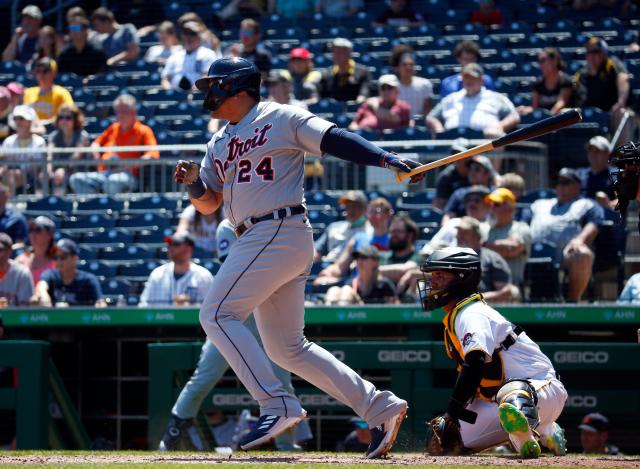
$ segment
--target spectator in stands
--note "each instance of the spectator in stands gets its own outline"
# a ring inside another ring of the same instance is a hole
[[[444,168],[438,175],[436,181],[436,193],[432,205],[436,208],[442,210],[455,190],[464,187],[468,187],[470,183],[468,178],[470,161],[469,159],[462,159],[444,167]],[[453,141],[449,154],[451,155],[464,151],[470,148],[470,142],[464,138],[459,138]]]
[[[8,123],[8,117],[11,112],[10,101],[11,97],[11,93],[8,88],[4,86],[0,86],[0,144],[10,133],[10,129]]]
[[[389,230],[390,239],[389,242],[389,251],[381,253],[380,257],[381,265],[379,270],[382,275],[391,280],[396,286],[404,274],[411,269],[418,268],[422,261],[422,256],[416,249],[416,244],[419,234],[419,229],[417,224],[406,214],[399,214],[394,216],[391,222]]]
[[[380,14],[373,23],[374,26],[383,26],[398,27],[405,26],[412,27],[424,24],[425,20],[421,14],[416,12],[410,5],[410,0],[389,0],[387,9]]]
[[[177,305],[184,306],[201,304],[213,283],[213,276],[208,270],[192,262],[193,251],[195,243],[192,237],[187,233],[176,233],[167,239],[169,262],[158,267],[152,271],[141,295],[139,305],[143,307],[150,306],[164,306]]]
[[[490,206],[489,220],[490,230],[483,246],[500,254],[506,261],[511,271],[513,283],[522,288],[524,280],[524,269],[531,250],[531,231],[528,224],[514,220],[516,208],[516,199],[513,193],[508,189],[501,187],[489,194],[486,201]]]
[[[23,104],[24,88],[19,82],[14,81],[6,85],[6,87],[9,91],[11,95],[10,102],[10,107],[11,111],[18,105]]]
[[[127,62],[131,62],[137,59],[139,52],[139,41],[136,28],[132,23],[122,24],[117,23],[112,11],[104,7],[98,7],[91,15],[91,20],[93,27],[99,35],[98,37],[102,48],[107,57],[107,65],[110,66],[120,63]]]
[[[354,417],[349,421],[355,429],[349,433],[345,439],[339,442],[336,448],[336,452],[342,452],[365,453],[371,441],[371,432],[366,421],[358,417]]]
[[[17,132],[11,135],[4,140],[0,149],[0,159],[15,160],[21,161],[16,165],[0,165],[0,181],[9,185],[13,193],[16,188],[33,189],[43,175],[42,167],[33,163],[42,162],[45,158],[46,142],[41,136],[36,134],[35,130],[39,127],[37,116],[33,108],[26,105],[17,105],[9,117],[9,126]],[[3,150],[15,150],[19,152],[9,154]]]
[[[196,80],[206,75],[210,66],[219,56],[215,51],[203,46],[200,36],[201,26],[192,20],[182,25],[180,33],[181,40],[183,47],[177,50],[168,58],[161,75],[162,79],[161,84],[163,88],[189,91],[193,89]]]
[[[364,8],[364,0],[316,0],[316,12],[332,18],[342,18],[352,16]]]
[[[0,232],[8,234],[16,243],[23,243],[27,241],[28,235],[28,227],[27,222],[23,214],[16,210],[12,207],[7,205],[11,198],[11,191],[8,185],[0,183]]]
[[[35,5],[26,5],[21,12],[21,21],[20,26],[16,27],[10,41],[2,53],[2,60],[7,62],[14,61],[18,61],[26,64],[32,59],[37,47],[39,29],[41,25],[43,16],[40,8]]]
[[[291,50],[289,56],[288,69],[291,75],[292,79],[293,92],[295,99],[302,101],[309,105],[317,102],[319,93],[318,89],[321,78],[321,73],[313,69],[313,54],[307,49],[303,47],[298,47]]]
[[[49,151],[55,148],[70,148],[85,147],[89,145],[90,136],[84,129],[84,115],[80,109],[74,104],[64,104],[60,108],[54,122],[55,130],[49,135],[48,140]],[[50,170],[50,177],[52,184],[52,191],[58,195],[62,195],[66,193],[68,178],[78,167],[53,166]],[[77,151],[71,154],[69,153],[49,153],[49,160],[75,160],[90,159],[90,154]]]
[[[54,120],[60,108],[64,104],[73,104],[73,98],[67,89],[54,83],[57,73],[57,65],[56,60],[46,57],[35,62],[33,70],[38,84],[39,85],[25,89],[23,103],[34,107],[41,124],[46,125],[51,124]]]
[[[387,74],[381,76],[378,80],[378,86],[379,96],[367,98],[365,102],[360,105],[353,120],[349,126],[350,130],[362,129],[380,131],[387,129],[399,129],[409,127],[413,127],[414,123],[412,118],[410,105],[406,102],[398,98],[400,82],[396,76],[392,74]]]
[[[612,128],[616,129],[624,114],[628,110],[627,103],[630,93],[630,76],[622,62],[616,57],[609,55],[608,45],[602,38],[592,37],[586,42],[586,66],[577,71],[575,78],[585,95],[581,105],[585,107],[596,107],[611,114]],[[622,142],[630,140],[623,132],[620,138]]]
[[[370,304],[393,304],[398,303],[398,296],[394,283],[380,273],[380,253],[374,245],[362,245],[353,250],[353,256],[356,260],[357,272],[353,279],[349,279],[341,286],[333,286],[326,292],[325,303],[331,305]]]
[[[504,21],[502,13],[495,5],[494,0],[478,0],[478,9],[471,13],[471,23],[479,24],[483,26],[488,27],[495,25],[502,25],[503,21]]]
[[[107,128],[90,146],[97,148],[115,146],[153,146],[158,144],[152,129],[140,122],[137,118],[137,106],[136,99],[130,94],[121,94],[114,101],[113,106],[116,117],[116,121]],[[132,190],[136,187],[139,174],[139,168],[134,166],[118,167],[113,165],[99,167],[97,172],[76,172],[69,178],[69,184],[74,192],[80,194],[93,194],[103,191],[110,195],[113,195]],[[155,150],[145,150],[143,151],[94,153],[94,159],[99,160],[138,159],[145,160],[159,158],[159,152]]]
[[[583,453],[616,455],[620,454],[619,450],[615,445],[608,444],[609,430],[609,419],[600,413],[589,413],[583,419],[581,423],[578,427],[580,430],[580,440]]]
[[[203,214],[196,210],[193,205],[190,205],[182,211],[178,225],[176,229],[176,234],[181,235],[188,233],[193,240],[196,247],[210,252],[212,258],[218,257],[216,251],[217,247],[216,232],[220,223],[224,218],[222,207],[210,214]]]
[[[160,65],[165,65],[169,57],[181,49],[178,39],[175,25],[170,21],[164,21],[157,27],[157,33],[159,44],[156,44],[150,47],[145,54],[144,58],[145,62],[156,63]]]
[[[480,48],[476,42],[469,40],[462,40],[455,46],[454,53],[456,59],[462,68],[471,63],[478,63],[480,58]],[[440,95],[441,99],[450,94],[463,88],[462,76],[458,73],[442,79],[440,90]],[[490,75],[482,74],[484,88],[491,90],[495,89]]]
[[[285,18],[291,19],[306,18],[314,14],[315,0],[268,0],[268,12],[271,14],[276,14]]]
[[[640,303],[640,273],[635,273],[628,279],[617,301],[618,303],[623,304],[636,304]]]
[[[523,177],[518,174],[509,172],[511,173],[506,173],[500,176],[498,186],[510,190],[513,194],[517,201],[519,199],[525,194],[525,182]],[[532,214],[529,206],[523,207],[516,207],[516,211],[514,215],[515,220],[529,224],[531,220]]]
[[[240,43],[233,44],[228,50],[226,55],[238,56],[246,59],[254,63],[261,73],[264,79],[268,74],[271,69],[272,56],[270,52],[260,44],[261,38],[261,26],[255,19],[247,18],[240,23],[240,29],[239,33]]]
[[[582,194],[586,197],[595,199],[598,192],[605,192],[610,200],[615,199],[615,194],[611,187],[610,174],[613,169],[608,164],[610,154],[612,149],[610,142],[603,136],[599,135],[591,138],[588,143],[587,148],[587,155],[589,166],[576,169],[581,180],[581,184]]]
[[[488,157],[481,155],[477,155],[469,159],[468,172],[468,179],[469,185],[465,187],[461,187],[455,190],[449,198],[444,208],[445,213],[443,217],[442,224],[446,223],[448,219],[464,215],[464,200],[467,193],[475,186],[480,186],[493,189],[498,175]]]
[[[231,0],[226,6],[214,15],[214,21],[221,27],[222,23],[232,18],[240,17],[244,18],[249,17],[259,17],[265,15],[267,11],[266,1],[262,0]]]
[[[389,226],[393,211],[391,204],[384,197],[378,197],[371,200],[367,207],[367,221],[371,226],[371,230],[367,229],[357,233],[348,240],[344,248],[335,262],[324,269],[319,273],[314,283],[319,284],[328,284],[337,282],[349,273],[351,264],[354,259],[353,254],[360,246],[369,245],[373,245],[381,251],[389,251]]]
[[[0,232],[0,303],[9,306],[21,306],[28,305],[33,294],[33,283],[31,275],[28,269],[17,262],[11,259],[13,242],[10,236],[4,232]]]
[[[410,104],[412,116],[425,116],[431,109],[431,100],[433,96],[433,86],[429,80],[415,75],[415,65],[416,61],[412,48],[404,43],[393,48],[390,57],[390,63],[399,79],[399,99],[405,101]]]
[[[51,219],[45,216],[39,216],[29,223],[29,237],[30,247],[16,257],[16,261],[27,268],[30,272],[33,280],[33,284],[37,285],[41,278],[42,273],[47,270],[55,268],[55,248],[54,244],[55,224]]]
[[[521,297],[518,287],[512,283],[512,275],[509,266],[506,261],[498,252],[482,247],[482,232],[479,221],[472,217],[464,216],[460,221],[457,232],[457,244],[461,247],[468,247],[476,251],[480,256],[482,273],[478,291],[483,294],[484,299],[489,302],[498,303],[503,303],[519,301]]]
[[[364,192],[357,190],[351,190],[339,198],[339,204],[345,208],[345,219],[333,222],[327,226],[322,234],[314,243],[315,251],[314,261],[320,261],[331,262],[335,261],[345,245],[351,238],[355,234],[365,230],[367,226],[365,214],[367,210],[367,205],[368,201]]]
[[[502,135],[512,129],[519,123],[520,119],[512,102],[505,95],[486,89],[483,85],[483,69],[476,63],[470,63],[464,67],[461,73],[463,82],[463,89],[444,97],[427,116],[426,125],[435,133],[440,133],[450,129],[464,127],[483,132],[487,138],[493,138]]]
[[[352,52],[353,46],[352,42],[345,38],[336,38],[332,44],[333,65],[323,71],[320,86],[320,95],[324,98],[332,98],[339,101],[353,101],[362,102],[369,96],[369,83],[371,79],[369,70],[364,66],[355,62],[352,58]]]
[[[531,106],[518,106],[517,110],[522,115],[528,114],[538,108],[549,110],[552,114],[556,114],[566,108],[577,105],[577,99],[575,87],[573,79],[565,72],[566,67],[559,50],[553,47],[545,47],[538,55],[538,64],[543,75],[533,83],[531,103]]]
[[[616,0],[574,0],[571,2],[573,10],[580,11],[584,11],[589,10],[595,7],[613,8],[616,4]]]
[[[46,307],[57,306],[93,306],[97,308],[107,306],[103,296],[101,287],[98,279],[93,273],[82,271],[77,268],[79,257],[79,249],[76,243],[68,238],[61,238],[54,247],[56,268],[44,271],[40,280],[36,285],[34,297],[32,301]]]
[[[580,197],[581,185],[580,178],[576,170],[568,168],[562,168],[558,174],[555,186],[557,197],[549,199],[538,199],[531,205],[532,217],[531,223],[532,239],[533,243],[540,242],[553,243],[556,247],[558,259],[562,259],[563,266],[568,269],[568,288],[567,299],[571,301],[579,301],[587,287],[591,277],[594,255],[590,247],[598,232],[598,227],[602,224],[603,214],[602,208],[592,200]]]
[[[182,30],[183,25],[188,22],[196,22],[200,27],[200,37],[203,46],[213,50],[216,54],[221,55],[221,43],[219,39],[207,26],[203,19],[197,14],[193,12],[187,12],[179,17],[177,21],[178,30]]]
[[[47,25],[40,28],[38,35],[38,40],[35,54],[29,63],[33,63],[43,58],[49,58],[57,61],[58,56],[64,45],[64,40],[60,37],[52,26]]]
[[[307,105],[303,102],[296,99],[295,98],[292,91],[292,77],[288,70],[282,69],[270,70],[266,83],[268,90],[268,94],[267,101],[272,101],[281,104],[286,104],[302,108],[307,110]]]
[[[63,73],[74,73],[81,76],[85,76],[100,73],[105,71],[107,63],[107,57],[105,53],[88,40],[89,21],[84,17],[77,15],[72,17],[68,27],[69,31],[70,43],[61,51],[58,61],[59,71]]]

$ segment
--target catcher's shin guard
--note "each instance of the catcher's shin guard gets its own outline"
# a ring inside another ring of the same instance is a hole
[[[496,400],[499,406],[504,403],[508,403],[512,405],[522,412],[526,418],[531,429],[536,429],[540,422],[537,406],[537,393],[527,380],[515,379],[508,381],[501,387],[496,395]]]
[[[533,430],[539,425],[539,417],[537,407],[537,396],[534,390],[526,380],[513,380],[508,382],[497,392],[496,399],[498,406],[498,416],[502,427],[508,435],[511,442],[523,458],[536,458],[541,454],[541,449]]]

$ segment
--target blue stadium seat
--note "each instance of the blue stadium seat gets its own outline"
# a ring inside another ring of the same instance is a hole
[[[62,86],[69,89],[74,89],[78,88],[82,86],[82,78],[77,75],[73,73],[62,73],[57,78],[57,83]]]
[[[139,228],[135,230],[134,237],[134,242],[147,245],[152,244],[165,243],[166,237],[171,235],[174,231],[172,227],[159,228],[158,226],[154,226],[141,229]]]
[[[143,103],[150,103],[156,105],[160,103],[177,104],[185,99],[186,95],[185,93],[171,89],[166,90],[161,88],[156,88],[148,91],[142,96]]]
[[[414,221],[420,226],[435,225],[439,225],[441,221],[443,216],[442,211],[435,208],[421,208],[423,209],[410,210],[409,213],[410,218]]]
[[[158,260],[150,259],[148,260],[142,260],[131,263],[132,264],[122,265],[118,267],[118,276],[133,277],[143,278],[147,278],[151,272],[161,264]]]
[[[83,237],[83,243],[102,244],[116,245],[121,244],[129,244],[133,242],[133,234],[127,230],[115,228],[111,228],[100,232],[89,233]]]
[[[383,131],[383,136],[384,140],[395,141],[400,140],[430,140],[432,137],[431,132],[425,129],[414,127],[406,127],[408,128],[394,129],[395,130],[388,129]]]
[[[609,129],[610,121],[610,114],[598,108],[587,107],[582,109],[583,122],[593,122],[597,123],[600,127],[602,133],[607,133]]]
[[[136,294],[130,294],[126,296],[126,300],[127,306],[137,306],[139,302],[140,298],[140,296]]]
[[[130,245],[123,248],[114,248],[108,247],[103,249],[100,253],[100,259],[104,260],[119,261],[132,260],[130,259],[148,260],[154,258],[154,252],[135,245]]]
[[[152,212],[142,214],[122,217],[116,223],[118,227],[133,228],[146,228],[156,226],[162,228],[168,227],[169,219]]]
[[[153,211],[168,212],[175,212],[177,209],[177,200],[167,198],[161,195],[154,195],[152,196],[129,200],[127,212],[141,212],[141,213]]]
[[[127,80],[122,77],[117,75],[113,73],[108,73],[104,74],[101,74],[90,76],[86,79],[85,86],[87,88],[96,90],[97,89],[113,89],[118,90],[123,88],[127,84]]]
[[[530,256],[525,267],[524,282],[525,301],[551,301],[556,302],[562,300],[562,288],[560,274],[560,263],[557,257],[556,245],[550,243],[537,242],[532,245]]]
[[[79,259],[87,261],[90,260],[96,260],[98,256],[98,254],[95,250],[89,249],[83,247],[79,247],[79,251],[78,255]]]
[[[485,139],[484,134],[480,131],[464,127],[459,127],[454,129],[446,130],[441,133],[436,134],[436,138],[439,140],[453,140],[462,137],[469,139]]]
[[[120,295],[124,296],[129,294],[131,290],[131,284],[127,281],[114,279],[112,278],[104,281],[101,284],[102,291],[104,295],[109,296],[115,296]]]
[[[435,197],[435,191],[431,190],[425,190],[417,192],[405,192],[397,199],[396,206],[399,209],[409,210],[414,209],[422,209],[431,205]],[[439,217],[443,217],[441,213]]]
[[[95,213],[104,213],[109,214],[121,212],[124,208],[124,202],[108,196],[101,196],[78,202],[75,213],[84,213],[88,214]]]
[[[195,246],[193,250],[193,255],[192,257],[200,260],[201,262],[205,260],[213,260],[214,258],[212,251],[196,246]]]
[[[329,224],[337,220],[337,216],[332,212],[324,210],[309,210],[308,215],[309,220],[312,225],[317,226],[322,225],[326,227]]]
[[[305,193],[305,197],[306,203],[309,208],[324,209],[328,206],[337,210],[341,208],[337,197],[329,195],[322,191],[310,191]]]
[[[111,228],[115,227],[115,219],[101,214],[93,214],[89,215],[72,216],[64,219],[62,227],[66,229],[88,229]]]
[[[221,266],[220,262],[216,260],[208,260],[204,262],[200,265],[210,271],[212,275],[216,275]]]
[[[73,206],[72,202],[57,196],[48,196],[35,201],[27,201],[26,212],[34,214],[37,212],[41,212],[40,214],[46,215],[51,214],[69,214],[72,210]]]
[[[547,188],[549,189],[537,189],[528,191],[522,196],[518,199],[518,203],[525,203],[529,204],[539,199],[545,199],[554,198],[556,195],[553,189]]]
[[[95,275],[101,279],[110,278],[114,277],[116,273],[116,269],[114,267],[102,262],[95,260],[91,260],[86,262],[82,261],[80,263],[80,270],[87,271]]]
[[[335,100],[331,99],[325,98],[309,106],[309,111],[315,114],[341,114],[344,110],[344,104]]]

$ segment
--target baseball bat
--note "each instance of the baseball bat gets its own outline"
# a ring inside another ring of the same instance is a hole
[[[582,116],[579,109],[572,109],[554,116],[547,118],[526,127],[516,130],[489,142],[469,149],[414,168],[411,172],[400,172],[396,173],[396,181],[401,182],[413,176],[456,161],[467,158],[502,147],[507,145],[537,137],[569,126],[582,121]]]

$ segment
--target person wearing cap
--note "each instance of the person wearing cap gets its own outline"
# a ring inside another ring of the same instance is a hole
[[[157,142],[152,129],[138,120],[137,113],[137,102],[134,96],[127,94],[121,94],[113,101],[113,108],[117,120],[92,142],[91,147],[98,148],[117,146],[156,146]],[[69,179],[69,184],[74,192],[78,194],[93,194],[103,192],[113,195],[133,190],[137,185],[140,172],[137,166],[125,166],[109,165],[107,166],[99,166],[97,172],[75,172]],[[159,151],[151,149],[142,151],[94,153],[94,159],[98,160],[139,159],[143,160],[159,158]]]
[[[7,233],[0,232],[0,299],[5,305],[12,306],[24,306],[30,303],[33,292],[33,281],[29,270],[11,258],[13,250],[13,241]]]
[[[583,167],[576,169],[581,180],[581,187],[583,196],[595,199],[597,193],[601,191],[605,193],[612,202],[608,203],[610,209],[615,206],[615,194],[611,186],[610,174],[615,169],[609,166],[609,158],[612,150],[611,145],[606,137],[599,135],[591,138],[588,143],[587,148],[587,155],[589,166]]]
[[[189,233],[193,239],[196,247],[210,252],[212,257],[216,257],[217,242],[216,233],[219,226],[224,217],[223,209],[220,207],[211,214],[203,214],[196,210],[194,206],[191,204],[181,212],[176,232],[178,234]]]
[[[399,80],[399,98],[410,105],[412,117],[419,116],[423,117],[432,109],[433,84],[426,78],[420,77],[415,75],[415,69],[416,59],[413,48],[406,44],[401,44],[394,47],[391,52],[389,62]]]
[[[316,0],[316,12],[324,15],[330,18],[344,18],[352,16],[364,8],[364,0]]]
[[[378,86],[379,96],[367,98],[365,102],[360,105],[353,120],[349,126],[349,130],[363,129],[381,131],[387,129],[397,129],[409,127],[413,127],[414,123],[411,113],[411,108],[409,104],[399,98],[399,87],[400,83],[396,75],[390,74],[384,74],[378,80]]]
[[[52,123],[56,116],[60,107],[64,104],[74,104],[73,98],[67,89],[54,83],[57,73],[57,64],[55,60],[51,58],[46,57],[38,60],[34,65],[33,72],[37,81],[37,86],[26,88],[24,94],[24,104],[32,106],[36,111],[38,117],[42,124],[46,125]]]
[[[575,75],[575,80],[584,94],[584,98],[581,103],[582,107],[596,107],[611,114],[612,129],[616,129],[626,111],[632,112],[627,105],[630,94],[630,76],[623,62],[615,56],[610,56],[607,43],[601,38],[595,36],[590,38],[585,45],[586,57],[586,65],[578,70]],[[627,131],[621,134],[619,141],[627,141],[632,139],[632,126],[628,124]],[[633,117],[628,121],[633,123]]]
[[[157,30],[158,40],[159,44],[155,44],[148,49],[144,56],[144,60],[149,63],[156,63],[164,66],[171,55],[179,50],[181,46],[179,42],[175,25],[170,21],[165,20],[158,25]]]
[[[139,306],[144,307],[151,306],[200,305],[213,283],[213,276],[207,269],[192,262],[193,251],[195,242],[189,233],[174,233],[165,240],[168,247],[168,257],[170,261],[154,269],[150,274],[140,298]]]
[[[404,275],[409,271],[417,268],[423,261],[422,255],[416,250],[416,242],[419,236],[420,230],[417,224],[412,220],[408,214],[402,213],[394,215],[390,223],[389,232],[390,236],[389,243],[389,251],[380,253],[380,260],[381,264],[379,268],[380,274],[392,281],[397,288],[399,296],[402,302],[414,302],[414,297],[413,292],[406,292],[398,287]]]
[[[89,41],[89,22],[86,17],[79,15],[71,16],[68,27],[70,42],[62,50],[58,58],[58,64],[59,72],[64,73],[74,73],[83,77],[88,75],[92,75],[104,72],[107,67],[107,57],[104,51]]]
[[[363,102],[369,95],[369,85],[371,78],[369,70],[363,65],[356,63],[352,57],[352,52],[353,46],[352,42],[345,38],[336,38],[332,43],[332,49],[333,65],[323,71],[320,83],[320,96],[323,98],[331,98],[341,102],[348,101],[355,101],[359,103]]]
[[[18,244],[26,242],[28,237],[28,227],[26,219],[23,214],[7,204],[11,198],[11,192],[9,186],[0,182],[0,232],[8,234],[16,244]]]
[[[53,249],[55,257],[55,268],[44,271],[36,285],[32,302],[46,307],[59,306],[83,306],[106,307],[99,280],[94,274],[77,269],[79,258],[79,249],[74,240],[67,238],[59,239]]]
[[[206,75],[210,66],[220,55],[202,44],[201,34],[202,26],[198,23],[194,21],[187,21],[180,27],[180,39],[183,47],[178,49],[169,56],[161,74],[161,86],[166,89],[171,89],[190,91],[193,87],[196,80]]]
[[[479,45],[475,41],[469,40],[463,40],[458,43],[454,49],[454,55],[461,68],[465,67],[468,63],[478,63],[481,57]],[[443,79],[440,88],[440,98],[442,99],[452,93],[461,90],[463,86],[462,77],[459,72]],[[488,74],[483,74],[483,86],[489,90],[494,90],[494,86],[492,78]]]
[[[40,8],[34,5],[26,5],[21,12],[21,22],[13,34],[9,43],[5,48],[2,54],[2,61],[10,62],[16,60],[25,64],[29,62],[35,53],[38,40],[38,33],[43,17]]]
[[[54,238],[55,232],[55,223],[49,218],[45,216],[38,216],[29,223],[29,242],[30,246],[22,253],[16,257],[16,261],[28,268],[32,276],[34,285],[37,285],[43,272],[56,267]]]
[[[320,261],[331,262],[335,261],[346,244],[355,234],[365,230],[367,226],[365,214],[367,210],[368,199],[362,190],[350,190],[339,198],[339,203],[344,209],[345,219],[333,222],[327,226],[322,234],[314,243],[315,252],[314,261]]]
[[[119,63],[124,63],[131,62],[137,59],[139,52],[139,40],[136,27],[132,23],[120,24],[116,21],[112,11],[104,7],[98,7],[91,15],[90,19],[94,29],[98,33],[98,37],[101,48],[107,56],[107,65],[112,66]]]
[[[381,13],[373,22],[373,26],[405,27],[414,27],[419,26],[425,23],[424,17],[413,9],[410,4],[410,0],[388,0],[388,8]]]
[[[353,252],[353,256],[356,262],[356,274],[352,279],[348,279],[340,286],[333,286],[326,292],[325,304],[332,305],[373,304],[395,304],[399,302],[396,288],[393,282],[380,273],[380,251],[373,245],[367,245],[363,244],[356,247]]]
[[[470,161],[469,159],[462,159],[451,164],[447,165],[441,170],[436,179],[436,190],[435,197],[432,203],[434,207],[442,210],[451,196],[456,190],[470,185],[468,177]],[[471,147],[470,142],[465,138],[460,137],[454,140],[449,151],[450,155],[465,151]]]
[[[338,442],[336,449],[337,452],[343,452],[362,453],[366,451],[371,440],[371,432],[367,423],[367,422],[358,417],[354,417],[349,420],[353,429],[343,440]]]
[[[255,20],[251,18],[245,18],[240,24],[239,36],[240,42],[231,45],[224,55],[241,57],[253,62],[261,73],[263,79],[267,78],[272,65],[272,55],[260,42],[262,37],[260,24]]]
[[[490,207],[489,218],[490,231],[483,246],[500,254],[506,261],[511,271],[513,283],[522,289],[524,280],[524,271],[526,263],[531,251],[531,231],[528,224],[514,219],[516,208],[516,198],[511,190],[500,186],[485,198]]]
[[[318,99],[319,93],[318,87],[322,76],[320,72],[313,69],[313,54],[307,49],[303,47],[296,47],[291,50],[289,56],[288,69],[291,75],[292,79],[293,94],[296,99],[304,102],[308,105],[315,103]]]
[[[39,127],[39,122],[34,109],[26,105],[18,105],[13,110],[8,119],[9,125],[16,133],[9,136],[3,141],[0,150],[0,160],[19,160],[19,164],[6,164],[0,165],[0,182],[3,182],[13,189],[25,189],[30,188],[33,193],[37,185],[41,182],[40,178],[44,175],[42,165],[29,163],[42,162],[46,156],[46,140],[35,132]]]
[[[621,455],[619,448],[608,443],[609,431],[610,425],[607,417],[600,413],[595,412],[585,415],[578,427],[580,431],[580,441],[583,453],[596,454]]]
[[[538,199],[531,205],[532,219],[530,223],[533,243],[541,242],[555,245],[557,258],[568,271],[568,285],[567,300],[576,302],[580,300],[588,285],[592,272],[594,253],[590,247],[598,233],[599,227],[603,222],[604,213],[602,208],[596,202],[591,199],[581,197],[581,181],[576,169],[562,168],[557,175],[555,186],[557,197],[549,199]]]
[[[292,92],[292,77],[288,70],[282,69],[275,69],[270,71],[266,82],[268,90],[268,96],[266,100],[276,102],[280,104],[286,104],[299,107],[306,110],[307,106],[303,101],[296,100]]]
[[[462,216],[465,212],[464,203],[465,197],[472,186],[481,186],[486,187],[492,190],[495,186],[496,179],[498,175],[490,159],[483,155],[477,155],[469,159],[468,170],[468,177],[469,185],[465,187],[461,187],[455,190],[449,198],[444,208],[444,215],[442,221],[443,226],[450,218]]]
[[[444,97],[427,116],[426,121],[428,127],[436,134],[448,130],[462,127],[482,132],[488,138],[494,138],[500,136],[514,128],[520,122],[520,118],[512,102],[503,94],[486,89],[483,85],[483,69],[478,63],[469,63],[463,67],[461,73],[463,88]]]

